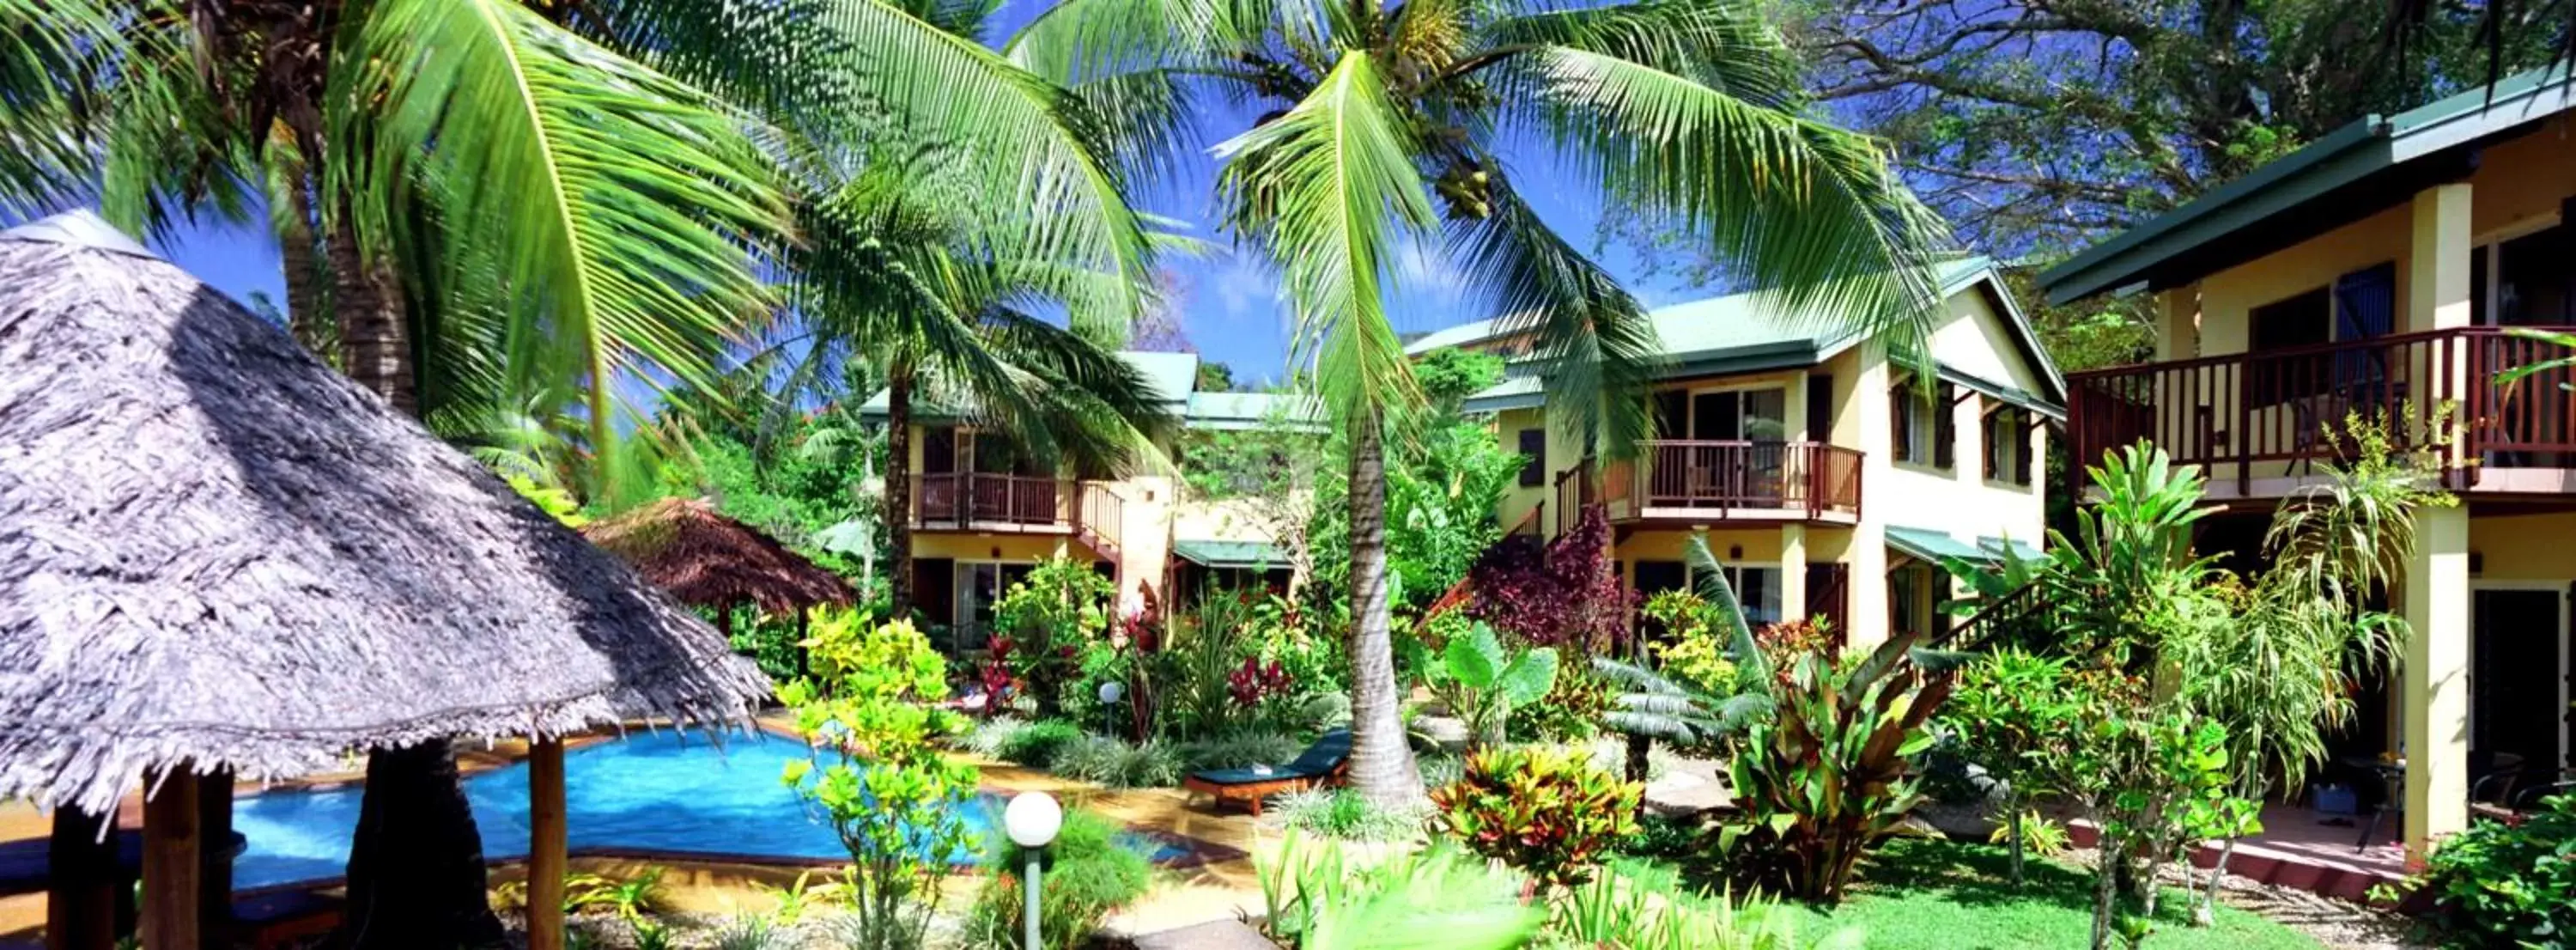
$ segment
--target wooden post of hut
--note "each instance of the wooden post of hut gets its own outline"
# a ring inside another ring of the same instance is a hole
[[[142,950],[197,950],[201,946],[199,877],[201,857],[199,799],[201,782],[192,765],[182,762],[159,774],[156,788],[148,788],[144,806],[143,850],[141,872],[144,883],[139,926]]]
[[[199,933],[209,946],[228,946],[232,927],[232,905],[234,853],[232,817],[234,774],[228,767],[206,772],[199,780],[198,798],[199,870]]]
[[[568,834],[564,777],[564,744],[560,737],[544,736],[532,742],[529,759],[530,817],[531,839],[527,874],[527,919],[530,950],[562,950],[565,946],[564,881],[568,863]]]
[[[47,950],[111,950],[118,937],[117,904],[121,890],[117,866],[117,846],[111,820],[69,805],[54,809],[49,847],[49,883],[47,899]]]

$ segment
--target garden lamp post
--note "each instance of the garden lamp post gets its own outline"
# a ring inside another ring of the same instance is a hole
[[[1043,792],[1026,792],[1015,796],[1005,808],[1004,825],[1009,837],[1026,851],[1024,875],[1024,950],[1041,950],[1041,865],[1044,852],[1058,834],[1063,818],[1060,804],[1050,795]]]

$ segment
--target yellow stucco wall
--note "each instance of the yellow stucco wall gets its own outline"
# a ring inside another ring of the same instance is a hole
[[[913,538],[914,557],[920,559],[951,559],[963,561],[988,561],[1031,563],[1059,557],[1068,557],[1088,561],[1097,560],[1089,550],[1066,535],[1028,535],[940,532],[915,534]]]
[[[2496,515],[2473,511],[2469,526],[2469,550],[2477,557],[2478,570],[2471,581],[2576,581],[2576,543],[2576,513]]]
[[[2033,436],[2032,486],[1987,481],[1984,476],[1984,415],[2001,404],[1961,388],[1959,401],[1948,408],[1958,441],[1951,470],[1892,460],[1892,434],[1879,431],[1864,450],[1891,459],[1884,471],[1871,470],[1877,481],[1864,484],[1863,517],[1885,524],[1940,531],[1964,540],[2005,536],[2037,544],[2043,532],[2045,467],[2047,431],[2043,428]],[[1933,335],[1933,354],[1944,364],[1994,382],[2008,382],[2027,393],[2046,390],[2038,373],[2018,358],[2002,317],[1982,293],[1970,292],[1952,296],[1946,316]]]
[[[2326,286],[2342,274],[2388,261],[2396,263],[2398,301],[2410,299],[2412,207],[2401,200],[2381,212],[2308,241],[2206,277],[2200,283],[2200,354],[2209,355],[2244,353],[2249,342],[2248,316],[2253,308]],[[2562,117],[2545,122],[2539,132],[2486,149],[2478,171],[2471,176],[2471,239],[2483,245],[2505,234],[2555,222],[2561,200],[2576,193],[2576,140],[2571,140],[2570,119]]]

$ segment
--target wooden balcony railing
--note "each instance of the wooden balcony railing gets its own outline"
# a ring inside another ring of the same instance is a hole
[[[1081,540],[1105,557],[1116,560],[1123,535],[1123,499],[1107,485],[1099,482],[1082,482],[1079,491],[1079,501],[1074,527]]]
[[[916,474],[914,511],[916,525],[961,527],[972,524],[995,524],[1033,526],[1068,524],[1060,503],[1062,491],[1059,480],[1053,477],[971,473]]]
[[[1613,463],[1594,475],[1594,465],[1587,463],[1560,473],[1556,481],[1556,506],[1561,522],[1588,505],[1607,504],[1614,522],[1675,516],[1723,520],[1732,517],[1803,520],[1828,515],[1858,517],[1861,501],[1862,452],[1823,443],[1760,441],[1657,440],[1643,443],[1637,461]]]
[[[2347,416],[2379,420],[2401,446],[2423,443],[2437,453],[2454,482],[2473,482],[2480,467],[2570,467],[2576,457],[2576,394],[2569,371],[2553,368],[2507,384],[2498,376],[2573,353],[2546,341],[2512,335],[2499,328],[2475,326],[2247,354],[2214,356],[2077,373],[2071,377],[2071,442],[2080,464],[2096,464],[2105,453],[2144,440],[2166,450],[2176,462],[2213,467],[2213,478],[2234,480],[2240,494],[2251,491],[2253,480],[2307,474],[2317,461],[2332,460]],[[2447,413],[2457,439],[2442,439],[2434,424]],[[2463,452],[2479,466],[2455,466]]]

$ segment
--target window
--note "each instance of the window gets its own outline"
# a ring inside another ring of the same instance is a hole
[[[2257,405],[2270,405],[2323,393],[2328,387],[2328,354],[2260,358],[2267,354],[2324,344],[2332,341],[2332,290],[2323,287],[2254,308],[2249,315],[2249,354],[2255,357],[2246,368],[2250,399]]]
[[[1936,384],[1929,402],[1909,381],[1900,383],[1891,390],[1892,454],[1896,461],[1947,469],[1955,465],[1956,432],[1953,411],[1958,398],[1955,387],[1947,382]]]
[[[1938,637],[1948,633],[1950,617],[1939,608],[1940,602],[1948,598],[1945,573],[1920,563],[1911,563],[1890,571],[1888,575],[1891,633],[1919,633]]]
[[[2006,405],[1987,413],[1983,418],[1984,479],[1993,482],[2002,482],[2026,487],[2031,484],[2031,415],[2027,409]]]
[[[1542,428],[1525,428],[1518,431],[1518,451],[1524,458],[1524,463],[1520,471],[1518,484],[1523,487],[1537,487],[1545,484],[1546,468],[1545,454],[1546,446],[1546,431]]]
[[[2576,270],[2567,263],[2576,259],[2576,234],[2564,223],[2496,244],[2495,323],[2506,326],[2563,325],[2576,321]]]
[[[1704,441],[1733,441],[1778,442],[1784,440],[1786,391],[1781,388],[1702,391],[1692,395],[1690,424],[1691,438]]]
[[[1755,627],[1782,620],[1782,569],[1775,566],[1722,565],[1722,569],[1744,610],[1747,624]]]
[[[1689,589],[1688,572],[1685,562],[1642,560],[1634,564],[1634,588],[1640,596],[1648,597],[1668,591]]]
[[[994,607],[1011,586],[1025,579],[1034,565],[1022,563],[961,562],[954,565],[959,577],[955,594],[959,601],[955,615],[959,621],[954,632],[954,648],[961,651],[986,649],[993,633]]]
[[[1827,443],[1831,441],[1833,429],[1833,377],[1829,374],[1810,374],[1807,380],[1806,399],[1806,431],[1803,436],[1808,442]]]

